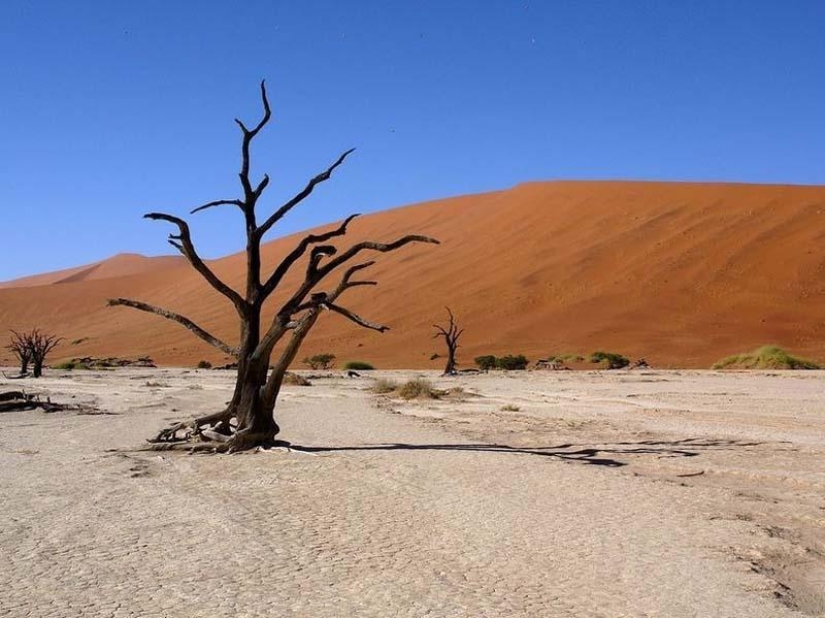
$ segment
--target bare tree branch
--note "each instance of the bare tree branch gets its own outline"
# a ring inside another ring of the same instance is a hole
[[[267,95],[265,84],[265,80],[262,80],[260,85],[262,102],[264,107],[265,112],[263,117],[253,129],[248,129],[242,121],[236,118],[235,121],[241,129],[243,133],[242,152],[242,166],[239,175],[244,191],[246,199],[246,206],[249,207],[251,201],[254,207],[254,199],[250,199],[254,194],[249,178],[250,160],[250,146],[251,142],[261,129],[267,124],[271,117],[271,110]]]
[[[270,181],[268,174],[264,174],[263,178],[256,188],[254,189],[253,193],[256,200],[258,199],[268,185]]]
[[[270,228],[293,208],[309,196],[317,185],[329,179],[333,171],[342,164],[348,155],[352,153],[355,149],[353,148],[346,151],[328,168],[323,172],[311,179],[304,189],[283,205],[262,224],[256,229],[256,234],[259,239],[263,237]]]
[[[290,254],[286,256],[263,285],[261,293],[261,300],[265,300],[274,290],[288,271],[292,265],[302,257],[310,245],[326,241],[332,238],[345,235],[349,224],[352,220],[361,215],[357,214],[353,214],[348,217],[335,229],[325,233],[319,234],[311,234],[302,239],[296,247]]]
[[[189,261],[196,270],[219,292],[231,300],[239,312],[245,309],[246,304],[243,298],[234,290],[218,278],[203,261],[198,254],[192,242],[188,224],[183,219],[162,213],[147,213],[144,218],[167,221],[178,226],[180,235],[169,235],[169,243],[178,249]]]
[[[321,304],[321,307],[325,308],[342,315],[360,326],[380,332],[384,332],[390,329],[387,326],[368,321],[349,310],[333,303],[326,302]]]
[[[155,314],[173,321],[177,322],[211,345],[236,358],[239,353],[238,349],[230,346],[209,333],[189,319],[177,313],[138,301],[121,298],[107,300],[108,306],[125,306]]]
[[[408,235],[389,243],[380,243],[369,241],[358,243],[336,258],[332,260],[319,269],[319,275],[324,276],[358,255],[361,251],[370,250],[384,253],[396,250],[401,247],[414,242],[418,242],[434,244],[441,244],[438,240],[427,236],[419,235]]]
[[[234,205],[243,208],[244,203],[240,200],[234,199],[236,200],[217,200],[209,202],[198,207],[190,211],[190,214],[194,214],[201,211],[215,206],[222,205]]]
[[[417,235],[408,235],[389,243],[379,243],[368,241],[356,244],[340,256],[332,260],[322,267],[317,269],[311,276],[308,275],[303,283],[288,301],[281,308],[277,313],[269,329],[261,341],[260,350],[271,350],[273,345],[282,337],[285,331],[285,325],[291,321],[291,316],[297,311],[304,299],[318,283],[334,270],[355,257],[363,250],[372,250],[380,252],[390,252],[413,242],[421,242],[435,244],[441,244],[438,240],[427,236]],[[357,265],[348,270],[345,279],[355,272],[372,264],[372,262],[361,265]]]

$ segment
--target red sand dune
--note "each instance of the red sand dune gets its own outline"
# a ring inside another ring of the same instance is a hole
[[[442,360],[429,361],[433,353],[443,353],[441,341],[432,339],[432,322],[445,319],[444,305],[450,305],[465,330],[458,360],[467,367],[478,354],[523,353],[533,359],[555,353],[588,353],[600,348],[646,359],[656,367],[706,367],[721,357],[773,342],[812,359],[825,360],[825,187],[720,184],[616,182],[551,182],[520,185],[510,190],[441,200],[365,216],[354,222],[344,246],[361,239],[389,240],[406,233],[425,233],[441,239],[441,246],[417,246],[380,256],[370,275],[381,283],[379,287],[351,290],[341,303],[370,319],[388,324],[392,330],[383,334],[361,329],[337,315],[325,315],[305,345],[304,353],[331,352],[340,358],[372,361],[379,367],[439,368]],[[134,257],[135,261],[154,265],[141,270],[119,270],[120,255],[90,271],[74,270],[33,279],[41,285],[0,289],[0,331],[37,326],[67,338],[52,359],[84,355],[151,356],[161,363],[191,365],[201,359],[221,362],[223,355],[172,322],[124,307],[106,308],[105,298],[125,295],[186,314],[219,337],[235,342],[234,310],[189,268],[154,268],[156,262]],[[245,256],[238,254],[211,263],[217,273],[239,287]],[[268,243],[263,253],[269,264],[287,252],[302,234]],[[0,361],[12,362],[4,352]]]
[[[48,273],[25,277],[6,282],[0,282],[0,288],[10,288],[31,287],[101,279],[107,279],[164,270],[180,266],[184,266],[188,263],[182,256],[168,256],[148,257],[137,254],[122,253],[101,262]]]

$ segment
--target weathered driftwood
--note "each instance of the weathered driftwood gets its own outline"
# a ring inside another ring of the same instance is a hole
[[[4,372],[2,372],[4,377],[11,380],[20,379],[25,378],[29,376],[28,372],[10,376],[8,375]]]
[[[11,401],[19,399],[22,400],[26,400],[27,396],[24,392],[20,391],[8,391],[4,392],[0,392],[0,402]]]
[[[171,223],[178,231],[169,235],[168,241],[213,288],[231,302],[238,316],[239,332],[238,345],[229,345],[184,315],[137,300],[117,298],[108,300],[109,306],[124,306],[150,313],[178,323],[201,339],[237,360],[237,377],[233,396],[226,409],[188,422],[174,423],[149,441],[165,449],[177,443],[206,441],[220,451],[235,451],[272,444],[280,429],[274,418],[274,409],[288,367],[294,360],[301,345],[323,311],[335,313],[362,327],[384,332],[388,327],[367,320],[337,303],[338,299],[351,288],[377,285],[376,281],[354,280],[356,274],[372,265],[372,261],[357,262],[366,252],[388,253],[413,243],[439,243],[434,238],[418,235],[408,235],[387,243],[368,241],[358,242],[344,250],[325,243],[346,235],[349,225],[358,215],[354,213],[329,232],[305,235],[271,272],[263,272],[260,246],[266,233],[295,207],[302,202],[341,165],[354,149],[346,150],[326,169],[311,179],[305,187],[260,223],[256,209],[257,203],[270,181],[266,174],[255,186],[250,178],[250,147],[253,140],[270,120],[271,112],[265,85],[262,81],[260,91],[264,115],[252,129],[236,118],[242,134],[240,180],[243,198],[213,200],[192,210],[191,214],[222,206],[230,206],[241,210],[246,234],[246,266],[245,289],[240,293],[220,279],[197,252],[187,221],[173,215],[156,212],[145,214],[145,218]],[[270,324],[264,323],[264,305],[298,262],[303,262],[304,278],[292,292],[278,295],[282,300]],[[339,272],[343,274],[336,285],[328,286],[327,279]],[[279,357],[271,364],[273,351],[279,343]]]
[[[41,409],[45,412],[50,413],[64,411],[76,411],[82,413],[93,413],[98,412],[96,408],[80,404],[67,404],[55,403],[47,396],[46,401],[42,401],[39,395],[26,393],[23,391],[6,391],[0,393],[0,413],[7,412],[26,411],[30,410]]]

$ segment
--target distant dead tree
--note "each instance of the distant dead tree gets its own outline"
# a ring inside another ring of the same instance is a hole
[[[361,241],[343,250],[325,242],[346,235],[348,226],[357,214],[349,216],[333,230],[305,236],[272,271],[262,274],[261,243],[266,233],[289,212],[311,194],[317,185],[327,180],[353,150],[347,150],[328,168],[310,180],[304,188],[261,222],[256,214],[256,204],[271,180],[266,174],[256,186],[250,181],[250,147],[253,140],[270,120],[271,114],[265,83],[261,81],[260,90],[264,113],[262,119],[252,129],[236,118],[242,134],[240,181],[244,193],[241,199],[222,199],[206,203],[192,210],[192,214],[223,205],[238,207],[244,219],[246,238],[246,266],[245,291],[241,294],[217,277],[196,251],[187,222],[175,216],[155,212],[144,215],[148,219],[165,221],[176,226],[179,232],[169,235],[169,242],[214,289],[231,301],[239,319],[239,342],[236,347],[223,342],[185,316],[140,301],[121,298],[108,300],[110,306],[122,305],[158,315],[182,325],[204,341],[237,358],[238,366],[234,393],[226,409],[188,422],[174,423],[149,441],[161,444],[155,448],[173,448],[178,445],[231,452],[273,443],[280,429],[274,418],[274,409],[286,371],[295,358],[302,343],[324,309],[338,314],[363,327],[384,333],[388,327],[365,320],[337,302],[344,292],[356,287],[377,285],[375,281],[356,280],[355,276],[372,265],[374,261],[357,261],[366,252],[388,253],[411,243],[439,243],[435,239],[420,235],[408,235],[387,243]],[[285,299],[268,325],[263,323],[262,312],[265,303],[280,286],[286,274],[306,256],[303,280],[288,294],[278,294]],[[331,274],[342,272],[337,284],[318,289]],[[275,346],[283,340],[284,344],[270,372],[270,362]],[[196,439],[206,444],[186,445]]]
[[[20,376],[27,375],[29,362],[33,365],[32,377],[39,378],[42,374],[42,369],[47,355],[63,340],[55,335],[47,335],[36,328],[30,331],[21,333],[12,331],[12,343],[6,347],[15,354],[21,363]]]
[[[443,337],[448,350],[446,367],[443,375],[454,375],[457,373],[456,368],[457,364],[456,355],[456,351],[459,346],[458,341],[464,330],[459,328],[454,316],[449,307],[446,308],[449,318],[449,323],[445,326],[435,324],[434,327],[437,331],[433,338]]]
[[[23,335],[17,332],[12,330],[11,343],[5,347],[13,353],[20,363],[20,376],[28,374],[28,367],[31,360],[31,351]]]

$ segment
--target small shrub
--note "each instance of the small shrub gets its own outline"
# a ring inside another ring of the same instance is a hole
[[[572,362],[583,362],[585,358],[577,354],[562,354],[560,355],[555,355],[549,356],[547,360],[551,361]]]
[[[300,375],[292,372],[286,372],[283,379],[283,384],[287,385],[300,386],[311,386],[311,382],[307,379]]]
[[[474,395],[465,391],[463,387],[457,386],[448,389],[443,392],[443,396],[447,398],[452,399],[459,401],[464,401],[468,397],[472,396]]]
[[[499,409],[502,411],[510,411],[515,412],[520,411],[520,407],[516,405],[512,404],[506,404]]]
[[[335,354],[325,353],[313,355],[313,356],[304,358],[302,362],[314,370],[320,370],[318,369],[326,370],[332,367],[336,358]]]
[[[496,368],[504,370],[524,370],[530,361],[523,355],[509,355],[509,354],[496,359]]]
[[[421,378],[416,378],[405,383],[398,388],[397,392],[399,397],[406,399],[438,399],[442,394],[435,390],[430,382]]]
[[[381,378],[375,382],[371,388],[372,392],[379,394],[386,394],[394,392],[398,389],[398,385],[395,381],[384,378]]]
[[[375,370],[374,366],[367,362],[361,361],[349,361],[344,365],[344,369],[349,370],[365,370]]]
[[[475,358],[474,363],[482,370],[487,371],[496,368],[496,357],[492,355],[483,355]]]
[[[197,368],[200,369],[211,369],[212,365],[210,361],[204,360],[200,360],[197,364]]]
[[[70,360],[62,362],[52,366],[53,369],[64,370],[91,370],[93,367],[88,363],[81,360],[75,359]]]
[[[751,353],[729,356],[712,365],[712,369],[789,369],[793,370],[820,369],[819,365],[809,360],[793,356],[778,346],[770,345],[761,347]]]
[[[599,351],[592,353],[589,359],[591,363],[595,363],[606,364],[608,369],[617,369],[627,367],[630,363],[629,359],[620,354],[608,352]]]

